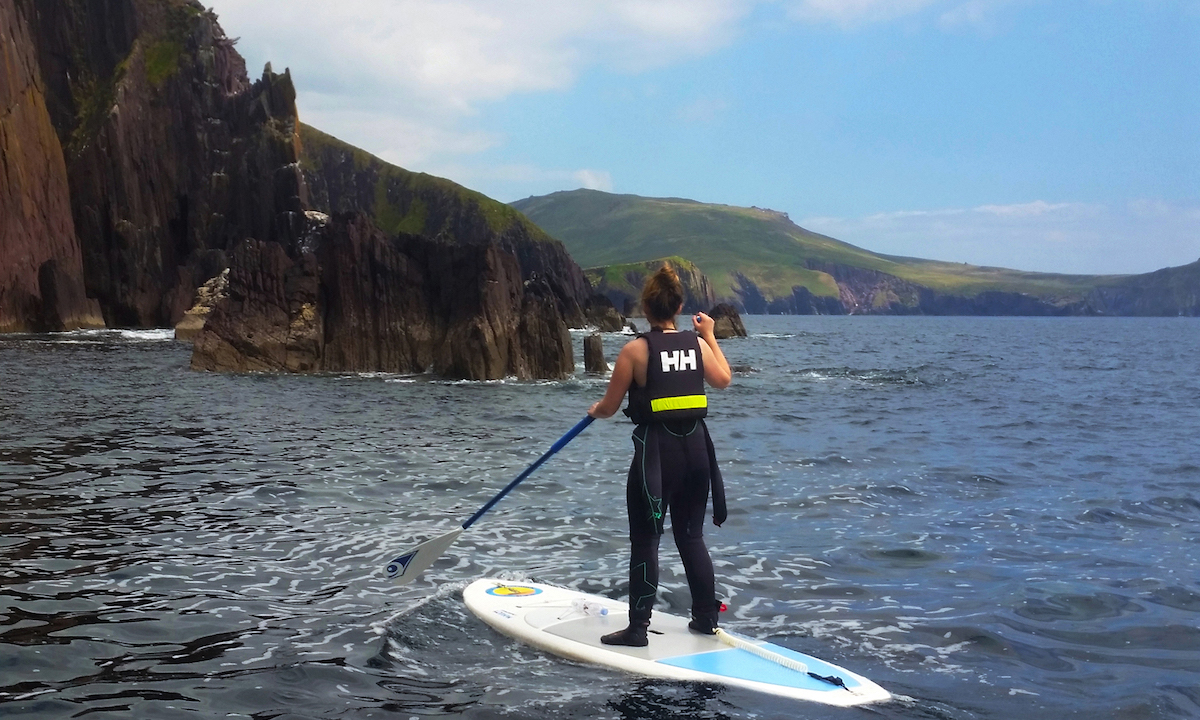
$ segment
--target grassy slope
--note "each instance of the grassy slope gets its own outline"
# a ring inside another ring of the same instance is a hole
[[[517,224],[528,232],[528,237],[537,241],[552,241],[551,237],[513,207],[440,177],[410,171],[388,163],[369,153],[305,124],[300,125],[300,134],[303,151],[300,164],[307,170],[320,173],[328,158],[336,158],[339,163],[352,163],[354,173],[368,173],[376,178],[372,194],[360,198],[361,209],[373,217],[376,225],[388,232],[405,232],[436,237],[443,229],[434,218],[440,215],[429,211],[432,205],[440,205],[444,211],[447,202],[474,208],[484,217],[489,228],[499,234]]]
[[[805,268],[806,259],[835,263],[884,272],[934,289],[969,295],[990,290],[1024,292],[1044,297],[1075,298],[1099,284],[1118,278],[1046,274],[882,255],[800,228],[782,214],[768,210],[708,204],[678,198],[652,198],[579,190],[520,200],[512,205],[564,243],[577,262],[586,267],[635,262],[677,254],[694,262],[709,277],[718,296],[731,297],[735,270],[751,278],[768,297],[790,295],[792,286],[805,286],[816,295],[835,296],[838,290],[831,276]]]

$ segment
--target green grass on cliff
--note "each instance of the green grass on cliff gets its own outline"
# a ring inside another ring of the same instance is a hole
[[[512,204],[561,242],[584,268],[638,262],[650,258],[677,255],[690,259],[708,276],[718,297],[732,297],[738,272],[751,279],[768,298],[790,296],[793,286],[803,286],[817,296],[838,296],[837,284],[829,274],[806,268],[807,261],[845,265],[887,273],[932,289],[970,296],[989,290],[1030,293],[1042,297],[1075,298],[1095,286],[1099,277],[1055,275],[882,255],[798,227],[784,214],[770,210],[710,204],[680,198],[652,198],[579,190],[520,200]]]
[[[672,256],[642,262],[608,265],[584,269],[585,276],[593,288],[605,287],[639,297],[642,290],[641,278],[656,271],[665,263],[669,263],[687,272],[698,275],[702,272],[695,264],[680,256]],[[631,276],[639,278],[639,282],[636,286],[630,281]]]
[[[436,236],[444,230],[432,208],[456,204],[462,207],[473,207],[484,219],[489,229],[500,235],[518,226],[531,238],[538,241],[553,241],[545,232],[512,207],[443,178],[407,170],[388,163],[371,154],[312,127],[301,123],[300,134],[302,147],[301,165],[304,170],[320,174],[332,171],[331,164],[345,164],[352,168],[355,174],[374,178],[371,196],[362,198],[364,209],[382,230]]]
[[[162,86],[164,82],[179,71],[179,64],[184,48],[182,43],[172,40],[161,40],[147,46],[144,53],[145,71],[147,80],[152,86],[157,88]]]

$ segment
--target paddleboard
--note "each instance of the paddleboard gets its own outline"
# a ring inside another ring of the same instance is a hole
[[[499,632],[559,656],[651,677],[731,685],[785,697],[839,706],[849,706],[886,701],[892,696],[879,685],[846,669],[784,647],[727,633],[724,638],[689,631],[686,619],[655,610],[650,628],[648,647],[638,648],[602,645],[600,636],[628,626],[627,603],[564,588],[538,583],[481,579],[464,589],[464,604],[478,617]]]

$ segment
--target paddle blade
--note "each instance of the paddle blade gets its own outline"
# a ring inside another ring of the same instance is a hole
[[[412,581],[437,560],[465,529],[460,527],[450,532],[427,541],[391,560],[384,569],[389,579],[395,579],[402,585]]]

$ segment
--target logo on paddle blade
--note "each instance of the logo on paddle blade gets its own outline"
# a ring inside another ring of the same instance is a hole
[[[541,593],[542,589],[524,586],[498,586],[487,590],[487,593],[495,596],[508,597],[515,597],[536,595]]]
[[[386,568],[387,576],[393,578],[401,575],[405,572],[415,556],[418,552],[414,551],[394,559]]]

